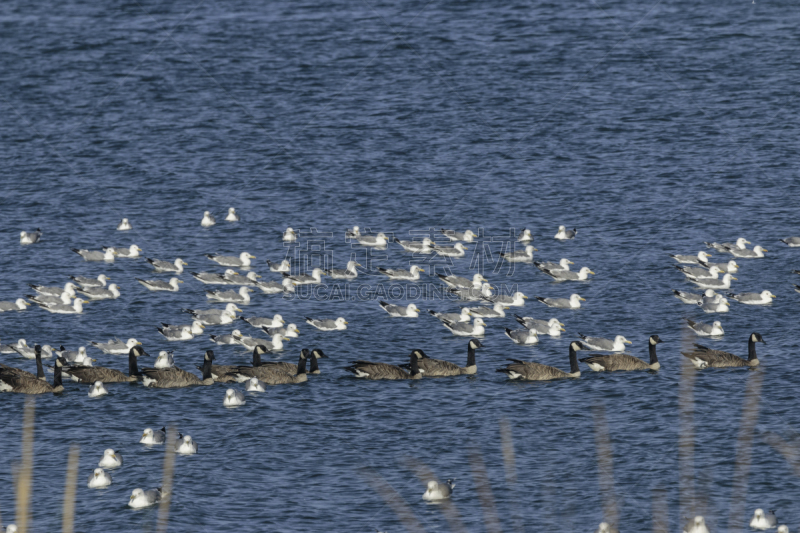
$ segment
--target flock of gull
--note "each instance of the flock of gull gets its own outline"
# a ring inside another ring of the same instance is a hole
[[[91,342],[91,346],[105,354],[128,355],[127,372],[94,364],[84,345],[75,350],[38,344],[29,347],[26,340],[0,346],[0,354],[14,354],[35,361],[35,373],[0,363],[0,392],[35,394],[63,392],[65,379],[89,385],[89,397],[107,396],[109,383],[134,382],[150,388],[175,388],[220,383],[243,384],[243,389],[226,388],[223,405],[232,408],[246,403],[244,392],[264,392],[267,386],[306,383],[309,374],[320,374],[320,359],[329,357],[320,349],[301,349],[297,363],[262,360],[263,355],[281,351],[301,333],[296,323],[287,323],[279,313],[269,317],[243,317],[241,306],[249,305],[254,291],[273,296],[294,292],[298,286],[323,283],[323,275],[338,280],[356,280],[361,264],[351,260],[344,268],[295,273],[289,260],[266,261],[272,280],[265,280],[253,270],[255,256],[245,251],[236,256],[207,254],[206,258],[223,272],[190,272],[191,277],[205,286],[206,300],[224,307],[183,309],[192,319],[186,324],[161,324],[156,328],[166,341],[187,341],[205,333],[207,328],[243,323],[259,332],[249,335],[239,328],[209,337],[216,345],[238,345],[252,351],[252,365],[217,365],[214,350],[205,350],[198,374],[175,366],[172,351],[160,351],[152,367],[140,366],[139,359],[149,355],[135,338]],[[428,356],[422,349],[413,349],[406,364],[357,360],[343,368],[357,378],[373,380],[405,380],[477,374],[476,350],[482,348],[481,340],[491,320],[507,317],[511,308],[522,308],[529,297],[521,292],[499,295],[484,276],[478,273],[470,277],[439,274],[438,278],[460,301],[471,302],[456,312],[428,310],[429,314],[454,335],[469,338],[465,365]],[[741,238],[731,243],[706,243],[707,249],[723,256],[722,262],[710,263],[712,254],[704,249],[695,255],[672,255],[676,269],[703,292],[672,291],[682,303],[699,306],[708,314],[727,313],[732,301],[745,305],[769,305],[775,296],[768,289],[758,293],[728,293],[743,260],[763,258],[766,249]],[[539,381],[581,377],[580,362],[595,372],[626,371],[655,371],[661,368],[656,349],[661,340],[658,335],[649,336],[647,360],[624,353],[631,341],[620,335],[610,338],[578,334],[579,338],[569,343],[568,370],[516,358],[497,370],[512,380]],[[30,284],[33,294],[0,304],[0,312],[23,311],[34,304],[44,311],[59,314],[82,314],[86,302],[120,299],[120,287],[103,274],[96,277],[74,276],[61,287]],[[389,239],[385,233],[365,234],[356,226],[344,232],[346,241],[366,247],[385,249],[396,244],[415,258],[431,254],[459,259],[479,236],[471,231],[441,230],[441,241]],[[515,239],[520,249],[499,254],[502,261],[528,264],[559,283],[587,283],[595,273],[587,266],[572,271],[570,260],[534,261],[533,234],[526,228]],[[747,336],[748,354],[741,356],[699,345],[682,353],[698,368],[753,367],[759,364],[755,343],[766,341],[755,331]],[[535,345],[545,336],[561,337],[566,325],[557,318],[537,318],[511,313],[522,329],[505,328],[505,335],[516,345]],[[144,258],[160,278],[135,278],[148,291],[179,292],[187,264],[182,258],[168,259]],[[134,244],[126,247],[97,250],[72,249],[84,261],[106,263],[139,257],[143,250]],[[88,480],[90,489],[111,485],[111,475],[104,470],[122,467],[122,456],[109,448]],[[585,299],[576,293],[557,297],[534,297],[545,307],[556,310],[578,310]],[[375,273],[393,281],[418,282],[424,269],[412,264],[408,269],[379,267]],[[305,323],[323,332],[346,331],[349,323],[344,317],[304,317]],[[378,304],[391,318],[414,319],[425,313],[414,303],[397,305],[382,301]],[[147,507],[160,501],[160,489],[135,489],[128,504],[135,508]],[[699,337],[716,337],[726,333],[718,319],[709,324],[688,320],[686,325]],[[432,502],[451,497],[454,484],[430,481],[423,498]],[[775,516],[758,509],[750,525],[758,530],[776,527]],[[190,436],[181,435],[174,444],[177,454],[195,454],[198,448]],[[147,445],[165,445],[166,432],[145,429],[140,442]],[[703,517],[696,517],[685,526],[685,533],[708,533]],[[20,244],[31,245],[41,242],[42,230],[20,233]],[[575,240],[578,231],[560,226],[554,238],[561,241]],[[285,244],[298,241],[298,232],[288,227],[281,236]],[[42,360],[54,358],[52,383],[48,382]],[[216,218],[206,210],[200,224],[208,229],[216,224]],[[240,219],[234,208],[230,208],[224,221],[236,224]],[[789,247],[800,247],[800,236],[782,240]],[[133,229],[127,218],[122,220],[116,230],[127,231]],[[603,522],[597,533],[616,531]],[[579,351],[597,352],[579,359]]]

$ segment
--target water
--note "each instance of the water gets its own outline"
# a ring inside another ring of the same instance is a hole
[[[324,348],[323,374],[300,386],[273,387],[236,410],[222,408],[225,385],[178,390],[147,390],[135,385],[111,385],[111,395],[95,401],[74,383],[61,396],[37,398],[33,521],[37,532],[59,529],[65,458],[71,442],[81,446],[77,531],[151,531],[156,511],[125,508],[131,489],[159,486],[163,452],[136,444],[143,428],[172,424],[198,441],[201,454],[177,459],[170,530],[401,531],[404,526],[369,482],[383,477],[408,503],[426,530],[449,530],[443,511],[420,500],[424,487],[410,467],[410,457],[457,483],[454,501],[466,530],[487,528],[469,458],[474,449],[484,458],[502,530],[592,531],[603,518],[604,501],[616,500],[621,531],[649,531],[662,490],[669,507],[670,530],[677,530],[686,515],[702,512],[715,531],[734,530],[746,517],[729,518],[734,497],[744,497],[746,512],[774,507],[790,526],[800,520],[792,496],[800,488],[790,466],[768,442],[771,431],[790,438],[800,422],[795,406],[800,390],[793,376],[797,253],[777,240],[799,232],[795,198],[798,194],[796,12],[788,2],[742,2],[718,6],[695,2],[523,3],[274,2],[263,8],[242,2],[114,2],[29,5],[15,0],[1,4],[0,80],[2,171],[0,282],[2,300],[29,294],[28,283],[63,284],[72,275],[107,273],[122,289],[120,300],[89,304],[83,316],[58,316],[37,309],[0,315],[0,338],[75,347],[114,336],[138,338],[150,354],[173,348],[177,365],[191,370],[213,346],[221,363],[247,363],[250,354],[201,339],[168,345],[155,330],[159,322],[186,323],[181,307],[207,307],[201,285],[185,274],[180,293],[148,293],[133,277],[153,277],[143,259],[87,264],[69,248],[139,244],[147,257],[187,260],[190,271],[215,270],[203,254],[248,252],[258,255],[256,271],[273,280],[262,261],[293,253],[279,241],[284,227],[331,233],[320,252],[341,269],[352,253],[367,261],[364,250],[344,243],[343,231],[354,224],[408,238],[410,230],[482,228],[483,238],[453,270],[468,275],[475,251],[497,255],[510,228],[532,228],[540,260],[567,258],[598,273],[589,283],[558,286],[530,266],[485,273],[492,282],[538,296],[565,296],[577,291],[588,300],[580,311],[551,311],[532,300],[518,312],[565,321],[567,334],[532,347],[514,346],[502,333],[514,319],[491,319],[475,377],[403,382],[363,382],[341,369],[356,358],[402,363],[412,348],[463,364],[467,340],[453,337],[428,314],[415,320],[390,319],[372,299],[284,299],[257,294],[245,315],[281,314],[303,331],[277,359],[295,361],[299,347]],[[731,241],[741,235],[769,249],[766,259],[742,261],[734,291],[770,290],[779,297],[767,308],[736,305],[721,319],[727,335],[704,343],[744,355],[748,333],[758,330],[768,342],[756,372],[716,370],[697,373],[694,387],[682,387],[680,350],[691,341],[683,319],[714,320],[672,297],[671,288],[689,289],[667,253],[695,253],[705,240]],[[568,368],[567,345],[579,332],[633,339],[632,353],[646,358],[646,338],[660,334],[660,373],[589,374],[568,382],[510,383],[495,370],[510,356]],[[18,459],[23,396],[3,395],[0,494],[3,520],[13,520],[12,464]],[[749,456],[737,443],[747,384],[761,393],[746,400],[758,408],[746,487],[732,485],[737,453]],[[108,490],[88,490],[84,482],[107,447],[118,449],[126,459]],[[597,405],[605,408],[613,455],[613,490],[601,481],[595,433]],[[499,423],[508,419],[515,442],[517,486],[506,482]],[[347,332],[321,333],[303,323],[303,316],[341,317],[351,322]],[[395,246],[369,259],[368,268],[408,266],[410,257]],[[679,423],[678,401],[693,394],[694,435]],[[680,483],[678,445],[681,434],[694,444],[683,467],[694,483]],[[19,247],[18,232],[39,227],[46,233],[37,246]],[[559,224],[580,228],[577,240],[561,244],[551,238]],[[100,364],[126,369],[125,359],[90,350]],[[455,301],[418,301],[422,309],[458,310]],[[207,231],[198,225],[206,208],[221,222]],[[243,214],[241,224],[221,223],[229,205]],[[375,289],[382,276],[363,272],[358,281]],[[133,232],[113,231],[122,216],[132,219]],[[2,362],[29,367],[31,362],[4,355]]]

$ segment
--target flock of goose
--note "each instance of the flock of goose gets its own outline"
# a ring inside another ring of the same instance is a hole
[[[139,367],[139,358],[149,355],[135,338],[90,343],[105,354],[128,354],[128,372],[95,365],[83,346],[74,351],[37,344],[32,347],[22,338],[16,344],[0,345],[0,353],[13,353],[35,361],[36,373],[0,363],[0,392],[35,394],[62,392],[64,378],[89,385],[89,397],[108,395],[107,383],[136,382],[150,388],[171,388],[239,382],[246,392],[264,392],[269,385],[305,383],[309,374],[320,374],[319,360],[327,357],[321,349],[301,349],[297,364],[262,360],[263,355],[284,350],[284,343],[299,336],[299,328],[276,313],[273,317],[242,317],[240,305],[248,305],[255,289],[269,295],[292,292],[300,285],[322,284],[322,275],[344,281],[358,278],[360,264],[350,260],[344,269],[314,269],[309,273],[292,273],[290,261],[266,262],[276,280],[264,281],[252,270],[243,275],[233,269],[250,269],[256,256],[244,251],[237,256],[207,255],[208,260],[226,269],[222,272],[192,272],[191,277],[205,285],[240,286],[232,290],[205,290],[207,301],[226,304],[223,308],[183,309],[193,318],[189,324],[162,324],[156,327],[166,341],[186,341],[204,333],[207,327],[224,326],[240,320],[268,335],[268,339],[247,335],[237,328],[228,334],[210,335],[210,340],[219,345],[239,345],[252,350],[252,365],[218,365],[213,350],[204,351],[199,375],[175,366],[171,351],[161,351],[152,367]],[[357,378],[376,380],[404,380],[477,374],[476,354],[490,319],[505,317],[508,309],[523,306],[528,297],[519,291],[509,295],[495,294],[488,280],[476,272],[471,278],[441,274],[437,277],[458,299],[476,303],[457,312],[428,311],[455,336],[469,337],[465,365],[430,357],[421,349],[413,349],[406,365],[357,360],[343,368]],[[678,270],[705,292],[698,294],[675,290],[674,295],[683,303],[700,306],[707,313],[728,313],[731,300],[746,305],[768,305],[775,296],[769,291],[723,295],[720,291],[729,290],[740,267],[736,260],[762,258],[767,250],[741,238],[733,243],[705,243],[717,253],[732,255],[731,260],[710,264],[711,254],[703,250],[694,255],[672,255]],[[630,341],[619,335],[612,339],[582,335],[569,344],[569,370],[514,358],[496,371],[513,380],[548,380],[581,377],[580,362],[593,371],[654,371],[660,369],[656,346],[663,341],[656,335],[649,336],[647,360],[623,352]],[[86,300],[114,300],[121,296],[119,287],[102,274],[96,277],[74,276],[62,288],[31,284],[34,294],[8,302],[0,302],[0,312],[23,311],[33,304],[50,313],[81,314]],[[440,230],[446,244],[435,243],[429,236],[417,241],[389,240],[385,233],[362,234],[357,226],[346,231],[345,239],[366,247],[385,248],[394,243],[415,257],[432,254],[450,258],[464,257],[467,245],[479,237],[473,231]],[[587,282],[594,273],[588,266],[571,271],[572,260],[534,261],[533,234],[525,228],[516,240],[523,249],[499,254],[508,263],[528,263],[557,282]],[[758,365],[756,343],[766,341],[755,331],[748,336],[748,351],[745,357],[699,345],[683,353],[697,368],[752,367]],[[505,335],[517,345],[539,344],[541,336],[561,337],[566,325],[556,318],[542,319],[513,314],[522,329],[505,329]],[[148,291],[178,292],[187,263],[183,259],[165,260],[145,258],[155,273],[170,275],[169,280],[135,278]],[[109,262],[140,257],[142,250],[135,244],[124,248],[72,249],[85,261]],[[112,477],[102,469],[121,467],[121,456],[108,449],[87,484],[96,488],[110,485]],[[552,309],[579,309],[584,298],[575,292],[568,297],[535,297],[538,302]],[[415,264],[406,269],[378,268],[376,273],[394,281],[419,281],[422,268]],[[391,318],[419,318],[422,311],[413,302],[403,306],[381,301],[379,305]],[[322,331],[346,331],[346,318],[304,318],[307,324]],[[719,336],[725,333],[719,320],[706,324],[689,320],[686,325],[699,336]],[[128,505],[139,508],[159,502],[159,490],[134,490]],[[423,498],[432,501],[451,497],[453,484],[431,481]],[[227,388],[222,405],[232,408],[246,403],[245,395],[239,390]],[[186,435],[175,443],[177,453],[196,453],[197,445]],[[147,429],[140,441],[146,444],[164,444],[164,434]],[[42,230],[20,233],[21,245],[40,243]],[[553,238],[563,241],[575,240],[578,231],[560,226]],[[686,525],[686,533],[707,533],[702,516]],[[55,357],[52,383],[47,382],[42,359]],[[289,227],[282,234],[283,242],[295,243],[300,235]],[[775,524],[774,517],[757,510],[754,522]],[[207,229],[217,223],[214,216],[206,210],[200,224]],[[240,220],[234,208],[230,208],[224,221],[234,223]],[[116,230],[131,231],[131,222],[123,218]],[[800,237],[782,240],[790,247],[800,247]],[[578,359],[578,351],[600,352]],[[597,532],[614,530],[605,522]]]

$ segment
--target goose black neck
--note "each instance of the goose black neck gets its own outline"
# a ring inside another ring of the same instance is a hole
[[[41,357],[41,353],[40,351],[36,351],[35,355],[37,370],[37,378],[40,379],[44,378],[45,376],[42,363]]]
[[[212,368],[212,361],[210,357],[205,357],[202,369],[202,380],[212,379],[212,374],[211,370]]]
[[[751,338],[748,343],[748,361],[752,361],[757,360],[756,348],[756,344],[754,340]]]
[[[468,355],[467,366],[475,366],[476,364],[475,353],[475,349],[472,345],[472,343],[471,342],[468,346]]]
[[[656,349],[656,344],[650,343],[649,347],[650,363],[652,365],[658,362],[657,354]]]
[[[133,350],[130,350],[129,355],[129,376],[134,376],[139,374],[138,367],[137,358]]]
[[[420,373],[418,363],[418,359],[415,354],[412,354],[411,358],[410,359],[410,366],[411,376],[415,376]],[[474,355],[473,353],[473,357],[474,359]]]
[[[570,369],[570,373],[576,373],[580,371],[578,363],[577,353],[574,348],[570,344],[569,353]]]
[[[257,348],[255,348],[253,354],[253,367],[261,366],[262,364],[261,360],[261,356]]]
[[[310,372],[313,373],[319,370],[318,362],[316,356],[312,355],[311,358],[310,368]]]
[[[306,374],[306,357],[304,357],[304,354],[301,354],[298,364],[298,366],[297,375]]]
[[[62,385],[62,369],[60,365],[56,363],[54,370],[53,387],[56,388]]]

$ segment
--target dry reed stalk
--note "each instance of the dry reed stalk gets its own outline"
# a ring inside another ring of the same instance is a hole
[[[696,514],[694,482],[695,474],[694,458],[695,454],[695,432],[693,416],[694,412],[694,388],[696,377],[696,371],[693,364],[686,357],[681,357],[682,363],[679,389],[678,404],[680,428],[678,443],[680,506],[680,510],[693,516]],[[692,339],[684,327],[682,341],[682,350],[689,351],[692,347]]]
[[[162,491],[158,514],[156,531],[159,533],[165,533],[167,530],[170,504],[172,491],[175,457],[175,444],[177,440],[177,433],[174,427],[172,425],[167,431],[165,446],[165,454],[163,468],[161,491]]]
[[[29,510],[32,487],[33,454],[34,446],[35,399],[26,398],[23,414],[21,463],[16,476],[16,523],[19,533],[27,533],[29,525]]]
[[[743,400],[742,414],[737,441],[734,474],[732,482],[732,495],[730,507],[730,515],[727,528],[732,531],[734,527],[741,529],[746,525],[741,521],[745,514],[745,508],[748,483],[748,477],[750,470],[754,429],[758,419],[761,389],[763,377],[763,371],[756,369],[748,380]]]
[[[595,438],[597,457],[600,491],[603,499],[603,513],[605,522],[618,526],[619,514],[616,498],[613,471],[613,452],[605,410],[603,406],[598,404],[591,407],[594,418]]]
[[[450,531],[464,531],[465,529],[457,509],[449,499],[437,504],[442,511],[450,527]],[[422,484],[426,485],[428,481],[432,480],[440,482],[433,472],[424,464],[413,458],[407,458],[406,461],[409,467],[415,474]]]
[[[79,448],[75,443],[70,448],[68,460],[64,493],[62,521],[62,533],[73,533],[74,529],[74,521],[77,479],[80,453]]]
[[[519,500],[517,497],[517,477],[515,451],[511,425],[507,418],[504,418],[499,421],[506,480],[508,487],[512,494],[513,498],[514,516],[513,521],[515,530],[520,531],[524,530],[522,519],[522,515],[519,508]]]
[[[362,471],[362,474],[375,491],[382,497],[387,505],[391,508],[408,531],[415,532],[424,533],[425,529],[416,517],[408,504],[396,490],[378,474],[370,469]]]
[[[475,447],[469,452],[469,458],[472,468],[473,479],[483,512],[484,522],[486,531],[491,532],[498,532],[502,531],[495,505],[487,470],[481,454]]]

